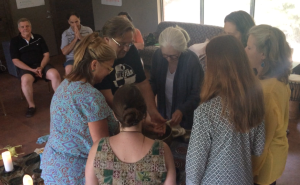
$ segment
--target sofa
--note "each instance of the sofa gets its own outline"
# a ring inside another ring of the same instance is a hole
[[[191,40],[189,41],[188,46],[189,47],[194,44],[201,43],[205,42],[206,39],[210,39],[222,33],[223,33],[223,28],[218,26],[214,26],[208,25],[189,23],[175,22],[160,22],[157,27],[156,32],[152,33],[151,36],[155,38],[155,43],[158,43],[158,38],[160,34],[165,28],[178,25],[180,27],[181,27],[187,31],[189,35]],[[146,68],[151,68],[152,59],[153,53],[154,55],[155,50],[159,48],[159,46],[151,45],[146,46],[149,41],[146,40],[150,37],[149,36],[144,38],[145,42],[145,46],[143,50],[140,50],[140,55],[143,61]]]

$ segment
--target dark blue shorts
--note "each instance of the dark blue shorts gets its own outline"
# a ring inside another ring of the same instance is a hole
[[[28,74],[32,75],[35,79],[35,81],[33,82],[35,82],[40,78],[36,76],[35,73],[34,73],[30,71],[18,68],[18,76],[20,80],[22,76],[22,75],[27,74]],[[48,63],[43,69],[42,72],[42,80],[43,78],[46,82],[50,80],[46,79],[46,74],[49,69],[54,68],[51,64]],[[30,65],[28,66],[34,69],[41,66],[39,65],[41,64],[32,64],[34,65]]]
[[[74,61],[75,60],[69,60],[67,61],[63,64],[64,68],[68,65],[73,65]]]

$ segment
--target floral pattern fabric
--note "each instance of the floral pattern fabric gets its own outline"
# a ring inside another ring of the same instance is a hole
[[[123,162],[119,160],[112,150],[109,143],[109,138],[103,138],[99,143],[95,159],[94,160],[94,167],[95,173],[97,177],[99,185],[120,185],[126,184],[135,185],[155,185],[162,184],[165,182],[167,171],[165,164],[163,142],[156,139],[152,147],[149,151],[144,158],[135,163],[129,163]]]
[[[96,89],[88,83],[79,82],[70,82],[65,79],[57,89],[52,99],[50,110],[51,115],[50,132],[48,143],[46,145],[42,158],[41,166],[42,170],[42,177],[45,181],[45,184],[71,184],[73,185],[85,183],[85,166],[89,151],[93,143],[89,130],[88,123],[105,119],[108,119],[110,135],[112,134],[114,129],[118,127],[118,124],[114,121],[111,109],[108,106],[103,95]]]

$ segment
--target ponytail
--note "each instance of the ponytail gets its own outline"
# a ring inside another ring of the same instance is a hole
[[[116,59],[116,54],[112,47],[107,44],[101,37],[99,37],[98,33],[95,32],[83,38],[81,42],[80,41],[74,50],[74,61],[73,68],[72,72],[68,75],[65,77],[70,81],[76,81],[83,78],[87,80],[87,82],[91,83],[93,78],[93,76],[90,67],[90,63],[94,60],[96,60],[101,63],[103,62],[110,61]]]

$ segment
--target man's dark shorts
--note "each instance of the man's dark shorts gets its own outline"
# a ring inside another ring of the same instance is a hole
[[[40,78],[36,76],[35,73],[32,72],[27,70],[19,69],[18,67],[18,76],[20,79],[21,80],[22,75],[27,74],[31,74],[35,79],[35,81],[33,82],[35,82]],[[51,64],[45,64],[47,65],[43,68],[42,73],[42,80],[43,78],[46,82],[50,80],[48,80],[46,78],[46,74],[49,69],[54,68]],[[40,67],[40,64],[35,64],[28,66],[34,69],[37,69],[35,68]]]
[[[67,61],[63,64],[64,68],[68,65],[73,65],[74,61],[75,60],[69,60]]]

